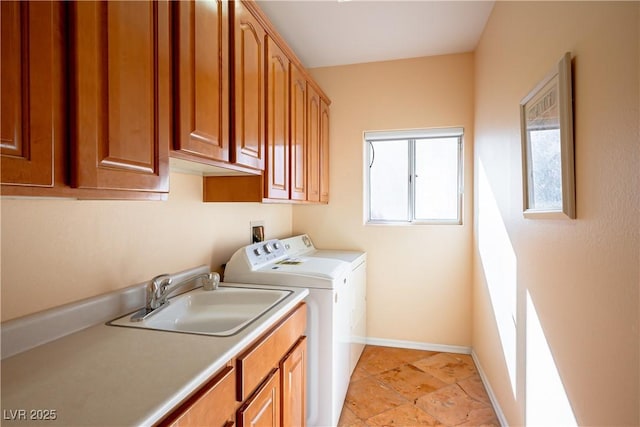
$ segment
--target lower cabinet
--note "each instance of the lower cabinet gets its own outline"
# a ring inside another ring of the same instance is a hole
[[[281,386],[281,412],[282,426],[306,426],[306,371],[307,337],[302,337],[293,349],[280,364]]]
[[[279,369],[274,369],[259,389],[246,403],[242,405],[237,414],[237,423],[238,427],[272,426],[275,427],[280,425],[280,384]]]
[[[228,365],[193,396],[167,418],[160,424],[174,427],[199,426],[224,427],[228,427],[234,424],[235,414],[235,370],[232,366]]]
[[[306,303],[300,303],[297,307],[286,314],[259,338],[245,348],[207,383],[167,416],[159,425],[164,426],[199,426],[230,427],[235,425],[239,427],[260,426],[306,426],[306,337],[303,335],[306,327]]]

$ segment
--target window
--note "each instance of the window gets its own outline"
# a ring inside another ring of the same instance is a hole
[[[366,214],[368,223],[440,223],[461,224],[462,198],[462,128],[449,128],[412,131],[365,132],[365,140],[368,161]]]

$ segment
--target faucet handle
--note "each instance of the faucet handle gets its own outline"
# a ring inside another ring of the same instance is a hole
[[[163,305],[166,299],[166,290],[168,286],[172,283],[172,279],[170,275],[166,274],[162,274],[155,277],[149,282],[147,296],[147,307],[151,309],[155,309]]]
[[[162,291],[163,290],[172,283],[172,278],[170,275],[166,274],[162,274],[155,277],[151,280],[151,283],[154,289],[154,290],[158,290]]]
[[[219,287],[220,278],[219,274],[216,272],[211,272],[204,278],[203,279],[203,290],[208,291],[215,290]]]

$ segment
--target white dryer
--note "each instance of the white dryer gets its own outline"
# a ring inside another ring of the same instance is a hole
[[[307,426],[333,426],[337,425],[344,401],[350,378],[350,342],[348,325],[350,321],[352,299],[347,284],[351,273],[351,263],[337,259],[306,256],[302,254],[294,257],[288,255],[283,243],[276,239],[245,246],[235,252],[226,265],[223,278],[223,282],[249,283],[309,288],[309,294],[306,299],[307,309],[308,362],[307,367]]]
[[[334,259],[350,263],[351,271],[347,280],[347,289],[350,311],[349,323],[350,363],[349,375],[352,374],[365,346],[367,327],[366,304],[366,266],[367,256],[366,252],[360,251],[336,250],[317,249],[308,235],[304,234],[280,240],[290,258],[299,256]]]

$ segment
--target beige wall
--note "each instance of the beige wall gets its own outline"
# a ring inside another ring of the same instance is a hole
[[[548,408],[539,407],[545,396],[528,389],[543,379],[548,385],[546,394],[551,395],[553,369],[535,369],[544,359],[545,350],[552,359],[561,385],[578,425],[640,425],[639,360],[640,215],[639,72],[639,3],[557,2],[497,2],[476,52],[475,165],[474,289],[473,346],[510,425],[525,423],[525,407],[546,417],[546,425],[560,424]],[[575,148],[578,220],[524,220],[522,213],[521,166],[518,103],[568,50],[574,56]],[[538,323],[549,347],[534,340]]]
[[[158,274],[165,272],[172,273],[204,264],[210,265],[215,270],[228,259],[235,249],[249,243],[250,220],[264,220],[266,238],[283,237],[291,234],[291,207],[287,205],[263,205],[255,203],[209,204],[202,203],[202,177],[172,172],[169,200],[165,202],[125,201],[81,201],[57,199],[1,199],[1,289],[3,321],[145,281]]]
[[[326,207],[247,204],[201,204],[201,178],[173,172],[169,202],[146,202],[1,199],[1,302],[2,321],[141,282],[161,272],[174,272],[204,263],[216,268],[239,246],[247,243],[250,220],[265,220],[267,238],[307,231],[318,247],[362,249],[368,251],[368,337],[450,345],[473,346],[509,425],[525,424],[525,405],[535,409],[534,392],[525,397],[526,387],[550,372],[526,373],[545,357],[535,357],[540,346],[531,339],[539,324],[577,425],[640,425],[640,333],[639,329],[640,281],[640,173],[639,118],[640,88],[639,3],[557,2],[497,2],[476,53],[316,69],[311,72],[331,99],[331,202]],[[363,131],[463,125],[465,129],[465,202],[463,226],[364,226],[363,221]],[[566,50],[574,54],[577,221],[525,220],[522,216],[521,168],[518,103]]]
[[[470,283],[471,271],[473,100],[473,54],[434,57],[312,69],[311,73],[331,99],[330,153],[330,202],[328,206],[293,206],[293,228],[295,232],[308,232],[318,248],[351,248],[365,250],[368,254],[368,337],[375,338],[464,346],[470,345],[471,327]],[[440,127],[463,126],[465,130],[465,174],[464,226],[365,226],[363,219],[363,131]]]

